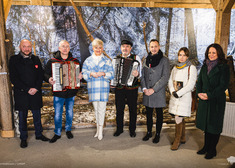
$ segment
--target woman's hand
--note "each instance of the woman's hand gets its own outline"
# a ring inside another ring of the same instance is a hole
[[[105,73],[103,72],[99,72],[97,73],[98,77],[105,76]]]
[[[90,76],[95,78],[99,77],[97,73],[96,72],[92,72],[91,71]]]
[[[206,93],[200,93],[199,92],[198,97],[203,100],[208,100],[208,97]]]

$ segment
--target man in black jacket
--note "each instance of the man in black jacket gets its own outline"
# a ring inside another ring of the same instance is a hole
[[[61,138],[62,124],[62,120],[63,106],[65,102],[66,114],[66,120],[65,129],[68,140],[69,139],[73,138],[73,133],[72,135],[71,131],[73,116],[73,110],[75,95],[76,95],[78,90],[76,89],[66,89],[61,91],[53,92],[54,100],[55,115],[54,118],[55,128],[54,130],[55,134],[51,140],[50,139],[50,143],[54,143],[55,142],[59,139]],[[59,51],[58,51],[53,54],[54,58],[50,59],[46,64],[44,76],[46,81],[53,85],[56,83],[53,79],[52,74],[52,63],[54,62],[58,62],[63,63],[66,61],[73,61],[79,63],[79,61],[75,58],[72,55],[69,51],[70,51],[70,46],[69,44],[66,40],[62,40],[59,44]],[[79,75],[79,79],[82,79],[82,74],[80,73]]]
[[[136,128],[137,112],[137,105],[138,89],[139,85],[137,81],[137,79],[132,86],[117,86],[115,89],[115,94],[116,114],[116,121],[117,127],[116,132],[112,135],[116,137],[123,133],[123,129],[124,123],[123,124],[124,114],[125,105],[127,102],[127,104],[129,108],[129,116],[130,120],[129,121],[129,125],[130,137],[136,137],[136,131],[135,133]],[[131,59],[136,60],[140,63],[138,70],[133,71],[132,75],[136,78],[140,77],[141,75],[141,67],[142,67],[140,58],[137,55],[131,54],[131,52],[133,44],[131,41],[127,40],[122,40],[121,43],[121,50],[122,54],[117,57],[122,57]]]
[[[35,129],[35,135],[37,140],[48,141],[50,140],[43,135],[42,134],[43,131],[41,123],[41,113],[40,109],[42,106],[42,93],[41,89],[43,78],[43,72],[42,68],[41,63],[38,57],[32,54],[32,45],[30,41],[26,40],[22,40],[20,43],[20,53],[11,57],[9,63],[10,80],[14,86],[13,91],[14,89],[15,110],[19,110],[19,125],[21,144],[19,145],[23,148],[27,148],[27,139],[28,135],[27,128],[27,120],[28,110],[31,110],[33,114],[33,118]]]

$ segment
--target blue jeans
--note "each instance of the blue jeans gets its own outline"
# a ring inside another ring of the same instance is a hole
[[[73,109],[75,96],[70,98],[63,98],[54,96],[54,107],[55,111],[54,120],[55,127],[54,131],[56,135],[60,136],[61,135],[62,127],[62,122],[63,106],[65,102],[66,115],[66,118],[65,131],[71,131],[73,116]]]
[[[28,110],[20,110],[19,113],[19,122],[20,138],[22,140],[27,140],[28,136],[27,126],[27,122]],[[35,130],[35,136],[38,137],[42,136],[43,128],[42,130],[41,119],[41,110],[39,109],[37,110],[31,110],[33,115],[33,119]]]

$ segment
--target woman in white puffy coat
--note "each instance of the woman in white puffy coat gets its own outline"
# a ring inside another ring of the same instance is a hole
[[[189,56],[189,52],[188,48],[184,47],[179,50],[178,55],[178,62],[174,67],[171,72],[171,74],[168,82],[168,86],[171,94],[169,106],[169,113],[173,115],[175,118],[176,125],[175,134],[175,138],[173,143],[171,147],[171,150],[177,150],[180,144],[186,142],[185,135],[185,124],[184,117],[188,117],[191,116],[191,112],[192,96],[191,92],[193,91],[196,82],[197,76],[197,70],[195,66],[191,64],[192,63],[188,60]]]

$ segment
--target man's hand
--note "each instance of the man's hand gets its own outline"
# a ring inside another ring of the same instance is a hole
[[[154,92],[155,91],[151,88],[149,89],[144,89],[144,94],[148,96],[152,95]]]
[[[132,73],[133,76],[136,77],[140,74],[139,73],[137,70],[134,70]]]
[[[78,76],[79,79],[81,80],[83,77],[82,72],[80,72]]]
[[[38,90],[35,88],[30,88],[28,92],[30,95],[35,95]]]
[[[53,77],[51,77],[49,78],[49,82],[52,86],[53,85],[55,84],[55,80],[54,82]]]

